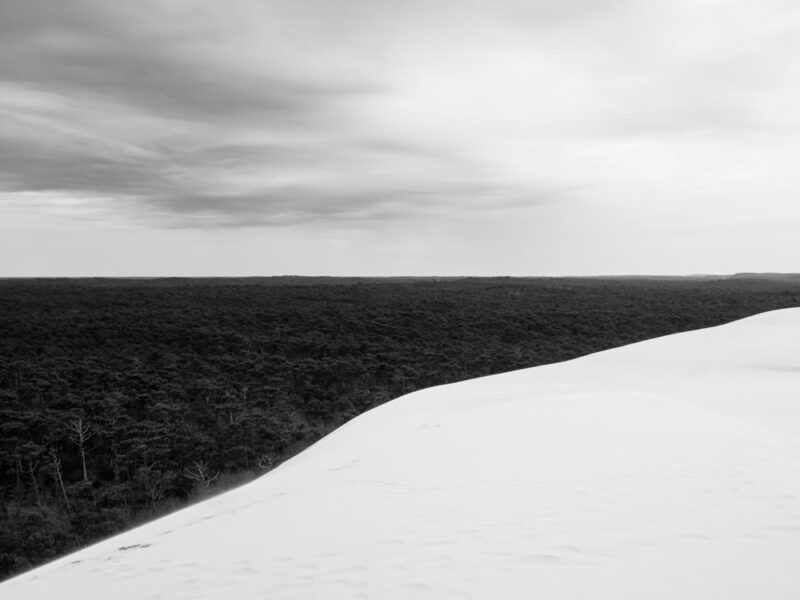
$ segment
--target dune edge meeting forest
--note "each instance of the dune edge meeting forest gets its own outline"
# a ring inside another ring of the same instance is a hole
[[[659,336],[718,325],[758,313],[800,305],[800,279],[792,276],[742,276],[730,277],[666,278],[514,278],[376,279],[330,278],[3,280],[0,284],[0,541],[0,576],[6,577],[267,472],[354,417],[393,398],[433,386],[562,361]],[[475,448],[492,442],[475,430]]]

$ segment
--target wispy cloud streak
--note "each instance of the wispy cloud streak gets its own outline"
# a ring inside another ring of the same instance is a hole
[[[774,190],[770,200],[786,220],[795,188],[790,157],[800,150],[800,84],[792,58],[800,49],[800,12],[789,0],[689,1],[656,5],[627,0],[494,0],[385,2],[308,0],[143,0],[134,4],[92,0],[0,0],[0,206],[30,202],[32,210],[72,210],[77,218],[166,229],[220,229],[330,224],[367,230],[376,223],[440,219],[454,214],[483,218],[490,211],[532,211],[558,204],[548,223],[587,222],[599,207],[631,230],[650,228],[648,215],[659,214],[670,227],[686,220],[714,228],[713,214],[735,204],[734,218],[743,223],[758,189]]]

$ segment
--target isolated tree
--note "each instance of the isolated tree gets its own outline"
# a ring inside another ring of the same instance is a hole
[[[28,458],[27,463],[26,469],[29,475],[32,484],[32,488],[34,492],[35,501],[37,506],[41,506],[41,497],[36,472],[39,466],[39,461]]]
[[[64,483],[62,473],[62,463],[54,449],[50,449],[49,453],[50,459],[50,463],[56,482],[59,486],[64,499],[67,512],[70,512],[71,509]]]
[[[43,449],[40,445],[32,442],[26,442],[20,446],[17,457],[18,468],[26,474],[30,481],[36,506],[42,506],[41,497],[37,473],[40,466]]]
[[[67,427],[70,433],[70,440],[78,447],[81,460],[83,479],[84,483],[89,481],[86,461],[85,448],[86,443],[94,434],[89,423],[84,421],[80,416],[76,419],[68,423]]]
[[[108,459],[113,475],[113,482],[120,483],[122,464],[127,457],[122,450],[125,438],[131,426],[131,419],[125,414],[124,405],[126,398],[122,393],[114,392],[103,397],[97,412],[99,416],[99,423],[95,420],[95,426],[99,432],[99,436],[102,440],[104,455]]]
[[[194,461],[191,467],[184,470],[184,475],[188,478],[207,488],[209,487],[219,478],[220,472],[216,471],[212,476],[211,471],[206,463],[202,461]]]
[[[136,479],[144,491],[149,501],[151,506],[155,506],[165,495],[167,487],[164,475],[158,468],[157,470],[155,461],[137,469]]]

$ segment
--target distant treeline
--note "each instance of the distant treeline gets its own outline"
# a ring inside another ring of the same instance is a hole
[[[723,323],[763,311],[800,305],[800,278],[739,276],[734,278],[484,279],[343,279],[329,278],[106,280],[1,280],[0,290],[0,579],[25,569],[274,467],[349,419],[394,397],[425,387],[563,360],[661,335]]]

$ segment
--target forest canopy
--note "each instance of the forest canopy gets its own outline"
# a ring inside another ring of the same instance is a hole
[[[719,324],[764,311],[800,305],[800,278],[792,276],[742,276],[722,278],[524,278],[360,279],[329,278],[0,280],[0,557],[0,579],[273,468],[351,418],[386,401],[421,388],[568,359],[649,338]]]

